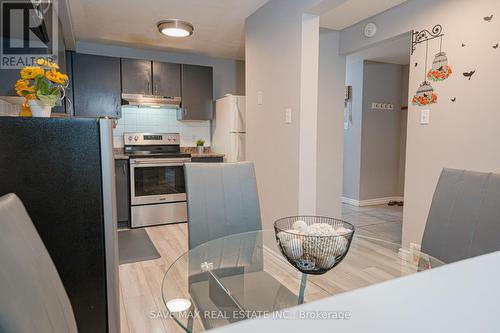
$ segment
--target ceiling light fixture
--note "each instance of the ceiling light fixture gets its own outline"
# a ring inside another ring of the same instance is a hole
[[[175,38],[187,37],[193,34],[194,28],[192,24],[188,22],[175,19],[169,19],[158,22],[157,26],[160,32],[165,35],[169,37],[177,37]]]

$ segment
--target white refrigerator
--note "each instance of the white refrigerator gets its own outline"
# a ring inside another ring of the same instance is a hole
[[[245,105],[245,96],[227,95],[221,98],[216,101],[215,120],[213,124],[212,149],[215,152],[225,154],[225,162],[245,161],[245,144],[246,128]]]

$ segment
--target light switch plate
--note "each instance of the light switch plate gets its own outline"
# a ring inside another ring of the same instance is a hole
[[[285,111],[285,123],[287,124],[291,124],[292,122],[292,109],[290,108],[286,108]]]
[[[263,103],[263,93],[262,91],[258,91],[257,94],[257,105],[262,105]]]
[[[422,109],[421,111],[420,120],[420,124],[425,125],[426,125],[430,123],[430,110],[428,109]]]

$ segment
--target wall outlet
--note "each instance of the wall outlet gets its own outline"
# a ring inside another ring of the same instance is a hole
[[[257,94],[257,105],[263,105],[263,93],[262,91],[258,91]]]
[[[430,110],[428,109],[422,109],[421,111],[420,120],[420,124],[425,125],[426,125],[430,123]]]
[[[290,108],[286,108],[285,111],[285,123],[287,124],[291,124],[292,122],[292,109]]]

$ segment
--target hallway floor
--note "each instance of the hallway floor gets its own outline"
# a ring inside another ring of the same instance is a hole
[[[397,206],[379,205],[373,206],[359,207],[346,204],[342,204],[342,216],[345,221],[352,223],[356,227],[356,231],[358,234],[385,240],[396,243],[401,244],[402,232],[402,225],[403,207]]]

